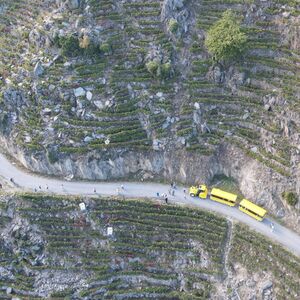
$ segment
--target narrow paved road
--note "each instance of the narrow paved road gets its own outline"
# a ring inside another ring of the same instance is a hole
[[[57,194],[74,195],[82,195],[86,196],[93,195],[109,195],[111,196],[121,194],[127,197],[142,197],[155,198],[157,192],[162,193],[167,193],[169,186],[155,183],[146,183],[124,182],[124,190],[120,188],[121,183],[117,182],[96,182],[72,181],[67,181],[49,178],[25,172],[24,170],[19,169],[4,156],[0,153],[0,174],[8,183],[10,178],[13,178],[16,186],[24,190],[31,191],[35,190]],[[232,208],[207,199],[207,200],[185,196],[182,188],[178,188],[175,193],[174,197],[169,196],[170,202],[181,204],[185,204],[216,212],[230,218],[241,222],[248,225],[253,229],[270,238],[278,242],[300,257],[300,236],[288,229],[273,221],[274,227],[273,232],[271,229],[271,220],[267,218],[262,222],[259,222],[239,211],[236,207]]]

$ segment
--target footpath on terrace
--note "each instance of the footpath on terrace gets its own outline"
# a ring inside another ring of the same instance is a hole
[[[17,168],[15,164],[10,162],[4,155],[0,154],[0,175],[9,182],[10,178],[13,178],[14,185],[26,191],[35,191],[55,194],[68,195],[72,195],[93,196],[97,195],[110,196],[121,196],[133,198],[157,198],[157,193],[168,193],[169,186],[164,184],[135,182],[97,182],[69,181],[49,178],[27,172],[21,169]],[[235,207],[231,207],[209,200],[205,200],[197,198],[193,198],[183,192],[184,187],[178,187],[175,192],[174,196],[168,195],[169,202],[172,203],[188,205],[215,212],[234,220],[239,221],[249,226],[256,231],[281,244],[299,257],[300,255],[300,236],[289,229],[268,218],[260,222],[241,212]],[[273,222],[275,228],[270,228]],[[124,184],[124,190],[120,187]]]

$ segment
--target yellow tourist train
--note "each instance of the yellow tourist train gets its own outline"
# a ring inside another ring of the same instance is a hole
[[[234,206],[238,205],[239,210],[254,218],[259,221],[263,220],[267,212],[265,209],[257,205],[246,199],[244,199],[238,204],[237,200],[238,196],[234,194],[227,192],[217,188],[212,188],[210,195],[210,199],[229,206]],[[208,189],[206,185],[200,185],[198,186],[191,186],[189,190],[190,196],[195,197],[199,197],[203,199],[206,199],[208,195]]]

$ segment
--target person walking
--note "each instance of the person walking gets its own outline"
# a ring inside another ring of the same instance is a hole
[[[124,190],[124,186],[125,185],[121,184],[121,189]]]
[[[166,195],[165,199],[165,203],[168,204],[168,197]]]
[[[39,189],[41,190],[41,185],[39,185]]]
[[[94,193],[96,193],[96,188],[94,188]]]
[[[159,197],[160,195],[158,191],[156,194],[159,199]]]
[[[46,183],[46,188],[48,191],[48,187],[49,188],[47,184]]]
[[[274,225],[271,221],[270,228],[271,226],[271,231],[273,234],[274,230]]]

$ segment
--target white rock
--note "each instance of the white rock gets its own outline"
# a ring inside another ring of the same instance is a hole
[[[56,87],[54,86],[56,85],[50,84],[48,88],[50,92],[54,91]]]
[[[94,106],[96,106],[100,109],[103,109],[104,107],[103,103],[101,103],[103,102],[99,100],[97,101],[92,102],[96,105]]]
[[[86,91],[81,87],[74,89],[74,93],[75,97],[79,97],[84,96],[86,95]]]
[[[200,104],[197,102],[195,102],[194,105],[195,109],[199,110],[200,108]]]
[[[283,12],[283,14],[282,14],[284,18],[288,18],[289,17],[291,13],[289,12]]]
[[[25,143],[30,143],[32,140],[33,139],[29,136],[25,136]]]
[[[90,142],[94,139],[92,137],[88,136],[84,138],[84,142]]]
[[[87,100],[91,101],[93,96],[93,95],[89,90],[86,94],[86,96]]]
[[[85,211],[86,209],[85,203],[80,203],[79,206],[81,211]]]
[[[259,152],[258,151],[258,148],[256,147],[252,147],[250,150],[255,153]]]
[[[46,108],[42,110],[42,113],[45,115],[50,115],[52,111],[50,108]]]
[[[110,236],[113,234],[113,227],[107,227],[107,235]]]

